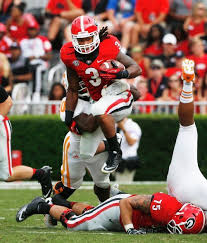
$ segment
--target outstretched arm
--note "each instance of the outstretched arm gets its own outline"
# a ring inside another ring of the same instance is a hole
[[[120,210],[122,222],[124,226],[126,231],[128,230],[126,229],[132,228],[134,227],[132,221],[133,209],[137,209],[141,211],[146,214],[149,214],[150,212],[150,207],[152,196],[153,195],[137,195],[131,197],[122,199],[120,202]]]

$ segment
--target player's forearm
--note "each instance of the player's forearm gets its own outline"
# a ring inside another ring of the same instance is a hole
[[[134,78],[140,75],[141,75],[142,71],[141,67],[140,66],[136,64],[134,64],[130,65],[127,69],[127,70],[129,74],[128,78],[131,79],[129,78]]]
[[[120,51],[118,55],[117,56],[117,60],[123,64],[126,68],[126,69],[128,72],[128,77],[126,78],[134,78],[138,76],[142,73],[142,70],[140,66],[130,57],[126,55]]]
[[[128,198],[124,198],[126,199],[122,199],[120,202],[120,214],[122,222],[124,226],[132,224],[133,226],[132,219],[133,210],[132,206],[131,206],[129,201]]]
[[[69,89],[66,95],[66,110],[74,111],[76,107],[78,100],[78,92],[74,91],[73,91],[70,89]]]

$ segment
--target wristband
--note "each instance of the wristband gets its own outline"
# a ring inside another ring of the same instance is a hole
[[[134,229],[134,228],[133,224],[126,224],[128,225],[124,225],[124,227],[126,232],[130,229]]]

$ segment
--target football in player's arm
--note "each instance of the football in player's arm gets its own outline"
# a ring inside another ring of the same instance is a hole
[[[91,97],[96,103],[93,110],[96,120],[107,140],[111,149],[105,168],[101,170],[105,173],[113,172],[118,166],[118,165],[121,160],[121,153],[120,146],[117,140],[115,128],[114,112],[121,108],[121,107],[126,110],[126,116],[130,114],[132,103],[132,96],[129,90],[125,90],[122,94],[116,94],[113,96],[102,97],[101,92],[105,86],[110,86],[114,79],[133,78],[141,74],[141,69],[134,60],[120,51],[121,47],[117,38],[113,36],[107,35],[107,31],[104,27],[99,33],[95,20],[88,16],[80,16],[73,21],[71,29],[72,38],[72,42],[67,43],[62,47],[60,52],[62,60],[66,66],[69,83],[69,87],[67,93],[65,117],[65,121],[68,127],[72,124],[74,111],[78,100],[79,79],[81,78],[87,87]],[[103,72],[100,69],[100,65],[104,62],[111,59],[117,60],[122,63],[126,68],[123,71],[118,68],[113,68]]]

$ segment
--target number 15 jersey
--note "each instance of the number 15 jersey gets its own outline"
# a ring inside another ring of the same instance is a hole
[[[104,86],[111,83],[108,83],[99,76],[99,66],[104,62],[110,59],[116,59],[118,54],[119,53],[121,48],[120,44],[118,40],[115,36],[109,35],[100,43],[98,51],[98,55],[95,60],[91,61],[90,59],[86,61],[86,63],[80,60],[76,54],[75,50],[73,47],[72,42],[71,42],[64,44],[60,51],[60,55],[61,59],[66,66],[67,67],[72,69],[76,72],[79,77],[85,84],[88,89],[90,95],[93,100],[98,101],[101,97],[101,91]],[[89,54],[85,54],[86,56]],[[70,84],[70,79],[69,82]]]

